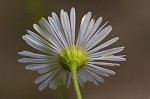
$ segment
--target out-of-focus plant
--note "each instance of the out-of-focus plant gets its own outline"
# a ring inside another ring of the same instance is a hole
[[[45,12],[43,4],[43,0],[27,0],[26,4],[27,2],[27,7],[29,10],[31,14],[31,16],[32,16],[34,21],[37,22],[38,22],[39,19],[44,15],[45,15],[44,10]]]

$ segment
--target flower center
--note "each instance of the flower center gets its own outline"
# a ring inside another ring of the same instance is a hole
[[[84,66],[84,65],[87,61],[88,57],[86,51],[83,49],[79,47],[75,46],[72,46],[68,47],[63,50],[59,53],[59,59],[60,65],[64,67],[65,68],[70,70],[72,67],[72,66],[76,66],[77,69],[83,66]]]

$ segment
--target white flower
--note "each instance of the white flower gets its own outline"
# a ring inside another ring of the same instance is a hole
[[[72,75],[71,69],[75,65],[79,85],[84,86],[84,83],[88,81],[92,82],[98,86],[98,82],[104,82],[103,76],[107,77],[116,73],[111,70],[103,68],[109,66],[120,66],[116,63],[111,63],[111,61],[125,61],[124,55],[114,55],[120,52],[125,49],[122,47],[113,48],[106,50],[102,50],[115,42],[120,38],[116,37],[100,45],[98,44],[111,32],[112,28],[110,25],[105,27],[106,23],[100,27],[102,21],[102,17],[99,17],[97,20],[91,19],[92,15],[90,11],[82,18],[80,26],[79,32],[75,32],[76,20],[76,15],[75,10],[73,7],[70,12],[70,16],[63,10],[61,10],[60,15],[60,21],[57,15],[53,11],[52,17],[48,17],[48,21],[42,17],[39,22],[39,26],[36,24],[33,25],[34,29],[39,33],[37,34],[27,29],[27,34],[22,37],[25,42],[37,50],[41,52],[41,54],[37,54],[29,51],[23,51],[18,54],[29,57],[27,58],[23,58],[18,60],[18,62],[25,63],[32,63],[28,65],[27,64],[26,69],[34,71],[38,71],[38,73],[42,75],[35,80],[36,85],[40,83],[39,90],[43,90],[48,84],[50,88],[55,89],[60,85],[65,84],[69,87],[71,80]]]

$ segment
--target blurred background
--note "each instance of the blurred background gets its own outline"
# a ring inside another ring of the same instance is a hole
[[[36,72],[29,71],[24,69],[25,64],[21,64],[17,62],[17,59],[22,57],[16,54],[17,52],[24,50],[36,51],[30,47],[22,40],[21,36],[26,34],[26,29],[33,30],[32,23],[38,23],[39,18],[50,16],[53,11],[59,15],[60,10],[62,8],[68,12],[70,11],[71,7],[75,7],[77,15],[77,24],[79,25],[80,20],[84,14],[85,14],[89,11],[93,12],[93,17],[103,16],[103,23],[107,21],[112,25],[113,29],[112,33],[103,41],[106,41],[114,37],[119,36],[120,40],[115,44],[111,46],[115,47],[124,45],[126,47],[122,54],[126,54],[127,62],[121,62],[121,67],[110,68],[118,73],[117,74],[108,78],[105,78],[105,83],[101,83],[98,87],[91,83],[86,83],[84,88],[81,88],[83,99],[150,99],[150,36],[150,0],[0,0],[0,99],[59,99],[63,99],[63,95],[60,88],[55,91],[50,89],[47,87],[44,91],[40,92],[37,89],[38,86],[33,83],[34,79],[39,76]],[[70,88],[66,89],[69,93],[69,99],[76,99],[72,83]]]

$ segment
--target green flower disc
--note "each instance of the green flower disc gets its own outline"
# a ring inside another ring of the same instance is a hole
[[[88,57],[86,51],[83,49],[79,47],[75,46],[72,46],[68,47],[63,50],[59,53],[59,59],[60,65],[67,69],[71,70],[72,66],[76,66],[77,69],[83,66],[84,66],[84,65],[87,61]]]

